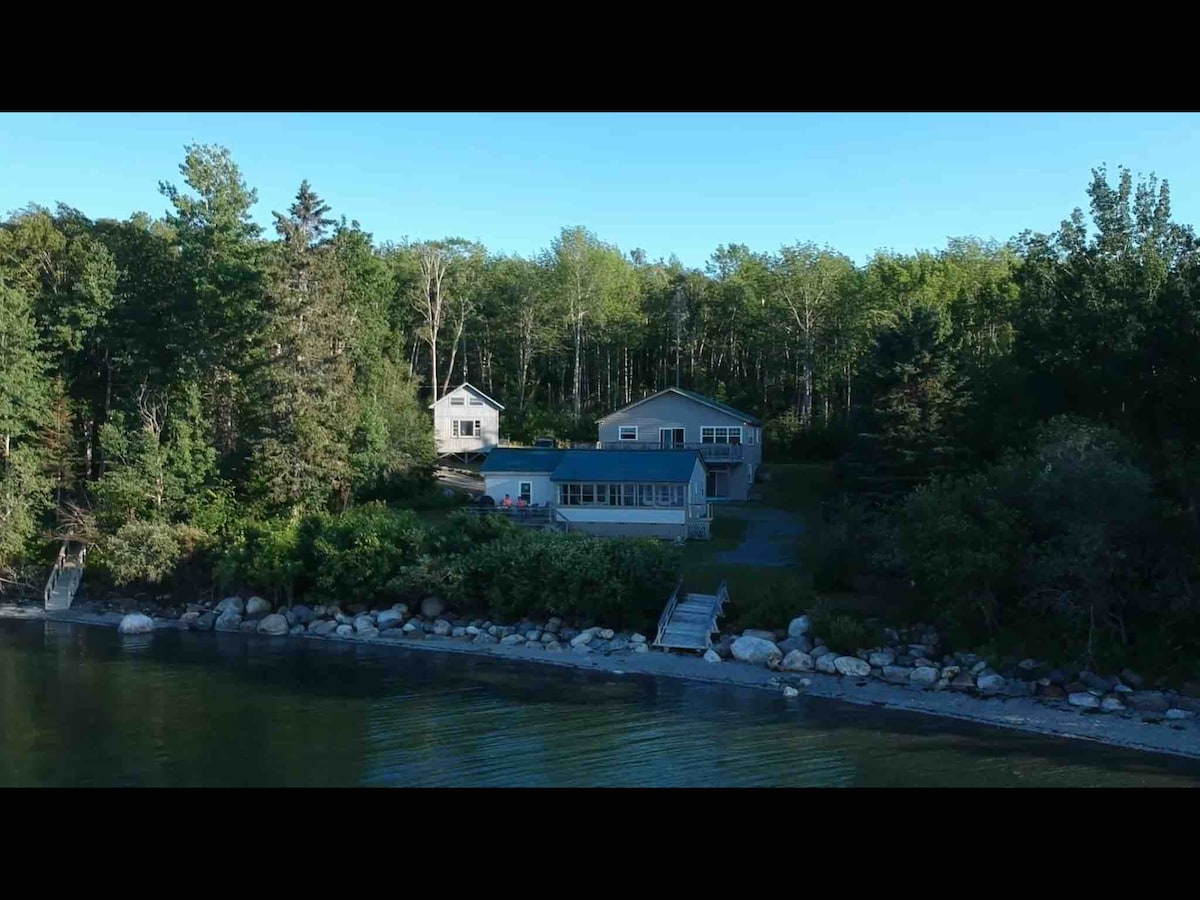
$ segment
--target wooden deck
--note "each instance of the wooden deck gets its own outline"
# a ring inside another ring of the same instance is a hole
[[[45,609],[49,611],[68,610],[79,587],[83,573],[86,546],[81,545],[75,551],[69,550],[69,542],[64,542],[60,550],[54,567],[48,579],[44,593]]]
[[[716,594],[682,593],[682,578],[660,617],[657,635],[653,645],[666,649],[683,649],[703,651],[711,647],[711,637],[717,630],[717,621],[723,613],[724,604],[728,602],[728,591],[724,580],[720,585]]]

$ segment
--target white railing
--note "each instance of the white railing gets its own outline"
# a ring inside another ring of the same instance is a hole
[[[638,450],[677,449],[683,450],[698,451],[706,461],[741,461],[744,456],[743,445],[739,444],[688,442],[677,442],[665,444],[653,441],[610,441],[597,443],[601,450],[621,449]]]
[[[680,592],[683,582],[683,578],[681,576],[659,620],[656,635],[655,644],[660,645],[666,628],[669,623],[677,605]]]

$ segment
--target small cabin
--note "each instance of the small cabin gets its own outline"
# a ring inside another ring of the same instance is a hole
[[[464,382],[430,405],[434,416],[435,447],[438,456],[456,456],[466,461],[478,456],[487,454],[499,444],[499,418],[504,406],[475,387]]]

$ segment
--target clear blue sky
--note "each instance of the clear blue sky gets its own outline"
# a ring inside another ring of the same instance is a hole
[[[93,218],[163,212],[167,202],[156,192],[159,179],[176,181],[185,142],[225,144],[260,197],[255,219],[269,226],[271,209],[284,210],[304,177],[338,214],[357,220],[379,240],[457,236],[480,240],[492,251],[528,254],[546,246],[563,226],[582,224],[627,251],[640,246],[653,259],[675,253],[688,266],[701,266],[718,244],[737,242],[765,251],[802,239],[829,244],[861,262],[878,247],[905,251],[943,246],[948,235],[1006,239],[1024,229],[1051,230],[1076,206],[1086,207],[1090,168],[1103,162],[1170,179],[1175,219],[1200,226],[1200,114],[103,114],[0,114],[0,213],[26,205],[68,202]]]

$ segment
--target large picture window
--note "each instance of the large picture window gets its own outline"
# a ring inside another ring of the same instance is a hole
[[[475,437],[481,434],[481,420],[457,420],[452,420],[453,432],[453,437]]]
[[[687,487],[681,484],[621,484],[599,483],[560,483],[557,494],[561,506],[604,506],[608,507],[629,506],[660,507],[683,507],[687,496]],[[524,496],[528,482],[521,482],[521,491]]]

